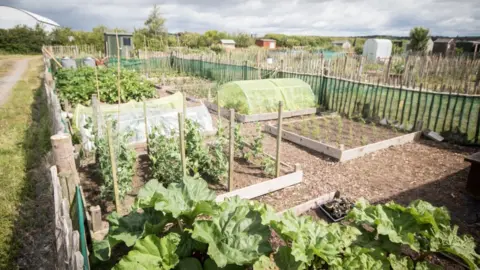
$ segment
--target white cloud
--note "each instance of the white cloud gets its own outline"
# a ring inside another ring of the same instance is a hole
[[[7,5],[22,8],[50,18],[65,26],[79,29],[88,30],[99,24],[131,30],[135,27],[141,27],[153,4],[159,4],[163,15],[167,20],[166,25],[170,32],[185,31],[201,32],[211,29],[232,32],[242,32],[263,34],[270,32],[292,34],[304,34],[333,36],[387,34],[396,35],[408,35],[408,31],[414,26],[424,26],[430,28],[433,35],[480,35],[480,7],[476,0],[366,0],[245,0],[165,0],[160,3],[154,0],[62,0],[5,0]]]

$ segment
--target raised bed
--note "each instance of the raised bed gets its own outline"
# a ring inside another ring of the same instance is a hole
[[[405,134],[380,126],[369,125],[346,119],[342,119],[338,117],[316,117],[308,119],[293,121],[286,123],[282,126],[282,138],[315,151],[325,154],[342,162],[358,158],[370,153],[393,146],[405,144],[419,139],[422,132],[416,132]],[[278,129],[275,125],[265,125],[265,131],[273,135],[277,135]]]
[[[278,119],[278,112],[271,112],[273,113],[268,113],[248,115],[237,113],[235,113],[235,119],[237,122],[244,123],[252,122],[263,121]],[[285,118],[295,117],[298,116],[315,114],[317,112],[317,108],[308,108],[304,109],[295,111],[290,111],[282,112],[282,117]],[[216,112],[218,112],[218,108],[217,104],[208,101],[204,101],[204,103],[209,110]],[[221,107],[220,112],[221,116],[228,118],[230,114],[229,109]]]

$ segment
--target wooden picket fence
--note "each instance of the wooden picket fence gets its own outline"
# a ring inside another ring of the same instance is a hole
[[[53,135],[51,138],[52,144],[53,160],[51,163],[56,164],[50,168],[50,174],[53,191],[53,195],[55,216],[56,260],[56,269],[69,269],[78,270],[89,269],[88,255],[86,244],[86,234],[89,230],[85,229],[86,220],[85,202],[79,186],[78,172],[76,170],[74,158],[74,150],[71,139],[67,122],[62,116],[60,102],[55,90],[55,83],[52,77],[50,55],[44,54],[45,73],[44,74],[44,86],[51,125],[50,130]]]

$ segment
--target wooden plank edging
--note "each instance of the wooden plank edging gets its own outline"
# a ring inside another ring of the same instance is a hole
[[[277,178],[256,184],[230,192],[223,194],[217,196],[216,202],[221,202],[227,198],[231,197],[238,196],[243,199],[250,199],[258,197],[281,189],[294,185],[301,183],[303,178],[303,171],[300,170],[286,175],[281,176]]]
[[[278,118],[278,112],[273,112],[271,113],[266,113],[250,115],[235,113],[235,118],[237,122],[244,123],[262,121],[273,120]],[[286,118],[317,113],[317,108],[308,108],[300,110],[292,111],[287,111],[283,112],[283,118]],[[216,112],[219,110],[217,104],[208,101],[204,101],[205,106],[209,109]],[[229,110],[222,107],[221,106],[220,111],[222,116],[228,118],[229,116]]]
[[[341,155],[340,162],[342,162],[361,157],[369,153],[375,152],[384,149],[394,146],[402,145],[420,139],[422,132],[418,131],[386,140],[374,143],[359,147],[343,151]]]
[[[279,212],[278,215],[280,215],[288,211],[293,211],[296,216],[300,215],[312,209],[317,208],[321,205],[331,201],[334,199],[335,195],[338,192],[330,192],[314,199],[308,201],[286,210]]]
[[[342,150],[333,146],[306,137],[292,132],[283,130],[282,134],[283,138],[291,142],[327,155],[336,159],[340,162],[344,162],[350,160],[364,156],[367,154],[371,153],[394,146],[402,145],[420,139],[422,132],[420,131],[411,133],[386,140],[347,150]],[[265,125],[264,129],[268,134],[277,135],[277,127],[270,125]]]
[[[337,148],[321,142],[299,135],[292,132],[283,130],[282,134],[282,138],[297,144],[319,152],[340,160],[342,154],[341,150]],[[277,127],[270,125],[265,125],[265,131],[273,135],[277,135]]]

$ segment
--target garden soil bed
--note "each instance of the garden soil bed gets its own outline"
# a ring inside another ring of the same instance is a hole
[[[282,125],[283,129],[314,140],[339,148],[342,143],[346,149],[354,148],[400,136],[405,134],[382,126],[371,124],[365,124],[352,120],[339,117],[316,117],[310,116],[298,121],[294,121],[288,122]]]

